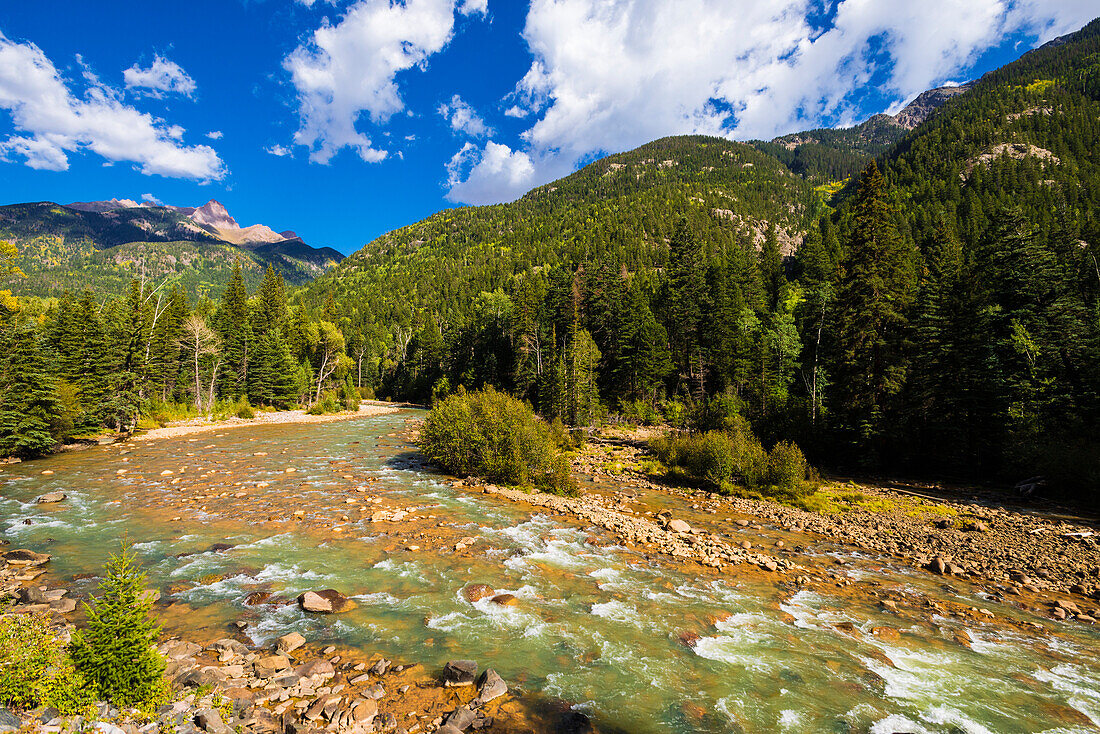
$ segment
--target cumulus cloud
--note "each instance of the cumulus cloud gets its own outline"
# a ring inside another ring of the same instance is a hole
[[[487,14],[488,8],[488,0],[461,0],[458,7],[458,11],[464,15],[479,14],[483,15]]]
[[[462,100],[459,94],[455,94],[449,102],[441,104],[437,111],[443,118],[447,120],[453,131],[457,133],[463,133],[472,137],[483,137],[487,135],[491,135],[493,131],[469,104]]]
[[[156,206],[162,206],[164,202],[151,193],[145,193],[141,195],[142,201],[148,204]]]
[[[110,163],[123,161],[135,163],[143,173],[208,181],[223,179],[226,167],[213,148],[204,145],[188,146],[182,143],[183,129],[166,123],[123,103],[119,91],[92,80],[82,96],[76,96],[50,60],[35,44],[13,42],[0,33],[0,109],[9,110],[16,133],[0,141],[0,158],[21,159],[32,168],[59,171],[68,170],[70,153],[91,151]]]
[[[1084,0],[924,0],[918,3],[841,0],[828,27],[816,28],[807,16],[818,4],[810,0],[677,0],[531,0],[523,34],[534,59],[513,93],[518,104],[505,113],[517,117],[526,109],[534,121],[523,134],[523,151],[509,151],[511,156],[524,155],[535,171],[529,177],[532,184],[544,183],[568,169],[599,153],[621,151],[665,135],[698,133],[750,139],[828,124],[857,121],[866,105],[860,93],[873,81],[886,106],[898,106],[922,91],[964,73],[984,50],[1001,43],[1008,34],[1022,31],[1043,40],[1084,25],[1095,13],[1095,2]],[[464,202],[463,190],[475,191],[480,200],[491,199],[488,180],[466,189],[461,178],[451,189],[451,198]],[[516,196],[510,180],[500,178],[498,201]],[[480,164],[468,168],[472,177],[480,174]],[[481,159],[495,159],[486,145]]]
[[[505,116],[521,119],[528,115],[528,111],[522,108],[517,105],[513,105],[504,111]]]
[[[178,64],[157,54],[152,64],[144,69],[135,64],[123,72],[123,77],[126,87],[154,97],[161,98],[166,94],[173,93],[192,98],[196,89],[196,83]]]
[[[278,157],[286,157],[292,155],[292,151],[289,147],[279,144],[275,144],[265,149],[265,152]]]
[[[283,61],[298,94],[300,126],[294,138],[295,143],[309,147],[311,161],[326,163],[342,148],[351,147],[367,162],[384,160],[388,152],[374,146],[370,137],[357,128],[360,118],[365,112],[375,124],[384,123],[393,115],[406,109],[395,78],[399,72],[425,65],[429,57],[443,49],[452,36],[455,19],[455,0],[407,0],[403,3],[393,3],[389,0],[358,0],[336,25],[325,23],[313,33],[308,43],[301,45]]]
[[[211,131],[206,133],[206,137],[212,140],[220,140],[223,136],[223,132],[218,130],[214,130],[216,131]]]
[[[487,204],[516,199],[539,182],[535,178],[548,175],[551,179],[566,175],[570,169],[570,163],[563,158],[551,156],[533,158],[530,154],[490,140],[482,148],[468,141],[447,163],[447,200],[470,204]]]

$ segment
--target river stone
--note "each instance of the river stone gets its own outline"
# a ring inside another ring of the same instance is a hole
[[[492,597],[491,601],[496,604],[502,606],[518,606],[518,599],[512,594],[505,593]]]
[[[943,559],[939,556],[932,558],[925,567],[928,570],[941,575],[945,573],[947,569],[947,565]]]
[[[279,638],[276,643],[276,649],[278,652],[285,653],[293,652],[305,644],[306,640],[302,635],[296,632],[292,632]]]
[[[223,722],[220,713],[215,709],[210,708],[201,710],[195,714],[195,724],[204,730],[213,734],[232,734],[234,731]]]
[[[254,666],[255,674],[259,677],[264,678],[271,677],[279,671],[289,669],[290,665],[289,659],[282,655],[271,655],[255,661]]]
[[[58,491],[54,492],[47,493],[38,497],[36,501],[39,504],[55,503],[63,501],[68,498],[64,492]]]
[[[23,588],[19,590],[19,599],[24,604],[46,604],[50,601],[47,597],[45,590],[42,587],[32,586]]]
[[[316,677],[331,678],[335,673],[333,666],[329,661],[321,659],[309,662],[302,665],[295,669],[294,673],[302,678],[311,678]]]
[[[319,591],[307,591],[297,597],[297,601],[303,610],[316,613],[338,613],[347,611],[355,608],[356,604],[343,594],[333,589],[328,589]]]
[[[507,684],[496,671],[490,668],[485,670],[478,679],[477,684],[479,691],[477,698],[475,699],[478,704],[483,704],[489,702],[506,694],[508,690]]]
[[[465,586],[462,592],[463,597],[469,602],[473,603],[485,598],[493,597],[495,593],[493,588],[485,584],[472,584]]]
[[[457,728],[461,731],[469,728],[476,718],[474,713],[467,705],[456,709],[449,714],[445,719],[444,724]]]
[[[471,660],[451,660],[445,666],[443,672],[443,680],[445,687],[473,685],[477,671],[477,665],[475,661]]]
[[[17,730],[23,725],[21,719],[6,708],[0,706],[0,731]]]
[[[445,724],[436,730],[436,734],[462,734],[462,730],[455,727],[455,726],[449,724]]]
[[[3,554],[6,562],[12,565],[21,566],[40,566],[50,561],[50,554],[39,553],[26,549],[16,549]]]
[[[673,519],[668,524],[668,529],[673,532],[682,533],[689,533],[691,529],[690,525],[684,521],[679,519]]]
[[[360,700],[351,709],[353,718],[355,723],[370,724],[378,714],[378,706],[376,701],[372,700]]]

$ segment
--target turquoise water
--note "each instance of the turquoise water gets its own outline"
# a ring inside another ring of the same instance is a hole
[[[177,605],[161,610],[170,629],[184,619],[211,637],[222,636],[229,621],[244,619],[256,644],[297,629],[315,642],[330,641],[432,666],[459,655],[491,665],[526,694],[561,699],[593,716],[602,730],[638,732],[1100,732],[1100,637],[1095,628],[1045,621],[1058,635],[1029,635],[982,623],[934,616],[906,622],[849,597],[789,588],[732,571],[703,577],[622,547],[598,529],[577,527],[489,496],[452,489],[448,479],[418,470],[413,450],[400,435],[413,412],[334,423],[244,428],[121,447],[103,447],[4,468],[0,475],[0,521],[11,544],[52,553],[57,574],[95,573],[122,537],[135,544],[155,586]],[[913,595],[961,601],[1010,617],[1019,611],[943,588],[934,578],[885,560],[847,554],[841,573]],[[246,606],[245,597],[260,589],[288,599],[307,589],[335,587],[356,599],[359,608],[340,616],[306,616],[293,604]],[[359,521],[345,500],[374,498],[436,517],[416,526],[420,538],[386,536],[394,525]],[[519,598],[515,608],[464,600],[459,591],[470,582],[485,583]],[[436,532],[477,538],[471,555],[455,553],[435,537]],[[60,488],[70,498],[57,506],[34,505],[36,496]],[[878,639],[869,630],[885,624],[903,629],[899,641]],[[190,511],[169,505],[196,491],[206,495]],[[970,650],[952,639],[965,628],[974,640]],[[306,513],[302,524],[279,522],[298,509]],[[216,542],[235,545],[225,553],[202,552]],[[852,622],[861,634],[836,630],[839,622]],[[700,636],[692,647],[681,641],[686,632]]]

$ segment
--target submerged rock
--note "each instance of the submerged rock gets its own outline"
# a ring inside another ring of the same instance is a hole
[[[47,493],[38,497],[36,501],[39,504],[55,503],[63,501],[67,499],[66,493],[59,491]]]
[[[492,597],[491,601],[496,604],[502,606],[518,606],[518,600],[513,594],[505,593]]]
[[[491,587],[485,584],[468,584],[462,591],[462,595],[468,602],[473,603],[485,598],[493,597],[496,591]]]

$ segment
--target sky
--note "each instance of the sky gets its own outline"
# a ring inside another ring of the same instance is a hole
[[[60,203],[118,198],[194,207],[215,198],[244,226],[263,222],[277,231],[294,230],[308,243],[352,253],[377,236],[449,207],[507,202],[598,159],[667,135],[698,133],[749,141],[812,128],[851,125],[881,111],[895,112],[924,89],[973,79],[1050,39],[1079,28],[1100,13],[1098,0],[380,0],[191,0],[187,3],[57,0],[0,3],[0,203],[48,200]]]

